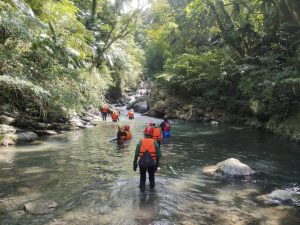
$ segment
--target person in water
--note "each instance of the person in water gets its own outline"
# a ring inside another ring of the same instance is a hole
[[[151,131],[153,136],[153,122],[151,122],[145,127],[144,132],[144,134],[149,133],[151,133]]]
[[[117,138],[117,142],[118,144],[122,144],[126,141],[127,137],[127,134],[124,128],[125,127],[122,127],[118,126]]]
[[[161,129],[163,133],[163,138],[167,138],[170,137],[171,125],[166,116],[165,115],[164,120],[160,125]]]
[[[157,142],[153,139],[152,138],[153,134],[153,130],[149,129],[149,132],[144,133],[144,138],[143,138],[137,143],[133,164],[133,169],[135,172],[139,163],[140,177],[140,182],[139,186],[141,190],[145,190],[146,176],[147,170],[148,172],[150,187],[152,190],[155,186],[155,173],[157,170],[161,156],[161,154],[159,146]]]
[[[124,130],[126,133],[126,140],[124,141],[130,140],[132,137],[132,133],[131,133],[129,125],[124,125]]]
[[[128,111],[127,115],[129,119],[134,119],[134,113],[133,109],[132,109]]]
[[[151,125],[153,128],[153,134],[152,138],[157,141],[157,142],[159,145],[160,147],[161,143],[162,135],[161,129],[160,127],[156,127],[155,124],[156,123],[151,123]]]
[[[104,104],[101,108],[101,112],[103,121],[106,121],[107,114],[108,112],[108,108],[106,104]]]
[[[112,121],[115,122],[119,121],[119,115],[117,111],[113,111],[111,115]]]

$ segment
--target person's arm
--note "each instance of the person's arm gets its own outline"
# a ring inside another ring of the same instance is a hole
[[[154,142],[156,153],[156,171],[158,166],[159,167],[160,160],[161,156],[161,153],[159,145],[157,142],[157,141]]]
[[[141,141],[139,141],[136,147],[136,148],[133,164],[133,168],[135,172],[137,167],[137,162],[139,154],[139,152],[141,145]]]

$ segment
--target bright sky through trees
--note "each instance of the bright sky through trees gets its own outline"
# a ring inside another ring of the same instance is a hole
[[[147,0],[133,0],[129,3],[125,4],[124,9],[125,12],[127,12],[131,10],[138,9],[145,9],[149,7],[150,5],[149,1]]]

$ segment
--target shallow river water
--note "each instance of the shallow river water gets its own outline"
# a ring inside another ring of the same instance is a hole
[[[156,176],[156,188],[150,191],[148,180],[146,191],[142,192],[138,189],[139,173],[132,170],[132,164],[136,143],[141,138],[145,126],[150,120],[160,124],[160,120],[137,115],[135,120],[129,121],[123,116],[119,124],[129,123],[134,137],[128,144],[121,146],[109,141],[115,137],[117,130],[117,124],[109,121],[101,122],[93,128],[66,133],[30,144],[14,147],[0,148],[0,224],[20,224],[24,225],[47,224],[51,225],[78,224],[83,225],[88,224],[142,224],[182,224],[187,225],[198,224],[218,225],[237,224],[293,225],[300,224],[300,205],[265,205],[256,200],[261,194],[267,194],[276,189],[286,189],[300,195],[300,145],[287,142],[259,131],[244,127],[223,125],[214,126],[208,123],[194,123],[179,121],[171,121],[173,128],[171,138],[163,141],[161,148],[162,155],[161,170]],[[237,158],[259,173],[251,179],[243,180],[220,180],[202,175],[203,166],[211,165],[231,157]],[[35,199],[52,200],[58,204],[54,214],[40,215],[32,215],[23,211],[24,203]]]

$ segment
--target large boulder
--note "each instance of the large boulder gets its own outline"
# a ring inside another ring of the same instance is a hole
[[[0,124],[0,134],[15,133],[19,130],[19,129],[12,126],[7,125],[3,124]]]
[[[32,214],[38,215],[49,214],[53,212],[54,212],[55,208],[57,207],[57,203],[51,200],[49,201],[40,200],[37,200],[29,202],[24,205],[24,210],[27,211]]]
[[[153,111],[157,114],[160,115],[165,115],[166,111],[166,110],[168,107],[168,103],[166,101],[160,100],[156,102],[155,103],[151,109]]]
[[[148,111],[148,105],[146,101],[142,102],[138,102],[133,104],[132,107],[133,108],[135,112],[144,113]]]
[[[25,132],[17,133],[10,136],[16,143],[23,142],[28,142],[36,140],[38,137],[38,135],[36,133],[28,131]]]
[[[255,99],[251,99],[250,102],[249,106],[252,113],[256,118],[262,121],[267,121],[269,119],[270,115],[269,111],[268,113],[268,108],[267,104],[260,100]]]
[[[223,161],[214,166],[208,166],[204,168],[203,169],[203,173],[207,175],[226,177],[241,177],[253,175],[255,173],[250,167],[243,163],[242,163],[237,159],[233,158],[229,158],[229,159]]]
[[[15,118],[4,115],[0,115],[0,124],[12,125],[10,124],[14,123],[15,119]]]

